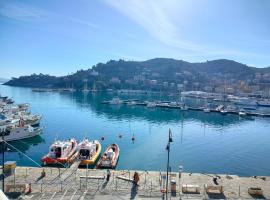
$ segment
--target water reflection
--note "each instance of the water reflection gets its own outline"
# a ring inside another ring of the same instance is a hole
[[[84,109],[90,109],[95,112],[97,116],[101,116],[113,120],[145,120],[151,123],[156,123],[161,124],[166,123],[173,123],[177,124],[183,122],[196,122],[205,124],[213,126],[217,128],[224,128],[237,125],[246,121],[253,120],[249,118],[242,118],[237,115],[230,114],[224,115],[219,114],[221,113],[207,113],[199,111],[183,111],[178,109],[162,108],[148,108],[144,106],[113,105],[102,104],[101,102],[109,99],[113,98],[113,94],[99,93],[87,93],[77,92],[75,93],[61,93],[60,95],[63,97],[70,98],[70,101],[75,102],[77,107]],[[157,96],[143,95],[138,95],[136,99],[145,100],[153,100],[158,98]],[[133,97],[122,95],[121,98],[126,99],[132,98]],[[201,103],[202,102],[194,99],[193,105]],[[170,100],[178,100],[171,97],[170,96]],[[168,100],[165,96],[164,100]],[[188,99],[188,101],[192,101],[192,99]]]

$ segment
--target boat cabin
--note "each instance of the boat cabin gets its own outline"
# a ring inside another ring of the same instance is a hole
[[[85,141],[84,143],[80,145],[80,149],[79,153],[80,159],[91,159],[92,156],[95,155],[95,154],[97,151],[98,146],[94,141],[92,142]]]
[[[49,155],[49,157],[54,158],[60,158],[68,156],[69,152],[73,149],[75,144],[74,143],[73,141],[66,141],[64,142],[60,141],[56,141],[52,146],[51,144]]]

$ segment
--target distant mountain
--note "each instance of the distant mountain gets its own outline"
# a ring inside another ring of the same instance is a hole
[[[106,63],[99,63],[90,69],[77,71],[71,75],[63,76],[59,77],[41,74],[33,74],[29,76],[22,76],[18,78],[14,78],[6,83],[6,85],[28,87],[51,88],[58,88],[73,87],[77,89],[83,89],[87,83],[88,88],[95,87],[102,90],[110,88],[117,89],[170,90],[174,90],[185,85],[186,88],[201,89],[207,86],[216,87],[225,83],[238,84],[239,81],[243,81],[249,84],[254,84],[259,81],[267,81],[267,74],[270,73],[270,68],[258,68],[247,66],[247,65],[230,60],[222,59],[198,63],[192,63],[181,60],[177,60],[168,58],[155,58],[144,61],[130,61],[118,60],[120,61],[111,60]],[[258,74],[266,74],[260,79]]]

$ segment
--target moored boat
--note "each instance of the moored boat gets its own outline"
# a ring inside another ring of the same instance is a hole
[[[101,147],[102,149],[100,142],[97,140],[89,141],[88,139],[84,139],[81,143],[78,144],[78,151],[79,155],[80,165],[87,165],[89,166],[94,165],[98,158],[101,152]]]
[[[99,160],[97,164],[97,168],[102,169],[100,168],[104,168],[115,169],[115,168],[117,164],[120,153],[120,150],[118,145],[116,144],[111,144],[111,145],[107,147],[107,148]]]
[[[73,162],[77,156],[78,155],[77,150],[77,141],[74,139],[69,139],[71,140],[63,141],[56,141],[51,145],[49,149],[49,153],[42,158],[41,161],[42,161],[44,165],[53,164],[69,164]]]
[[[42,130],[42,128],[35,128],[29,125],[24,125],[23,122],[20,122],[20,126],[12,125],[8,125],[0,126],[0,135],[4,134],[4,140],[8,142],[9,141],[14,141],[29,138],[36,136],[41,134]],[[0,141],[2,141],[2,137],[1,136]]]

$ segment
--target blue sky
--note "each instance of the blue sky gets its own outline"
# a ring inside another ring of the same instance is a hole
[[[99,62],[105,62],[111,59],[144,60],[156,57],[163,57],[181,59],[192,62],[201,62],[221,58],[232,59],[252,66],[261,67],[270,66],[270,0],[264,0],[151,0],[78,0],[74,1],[62,0],[26,0],[22,1],[0,0],[0,77],[15,77],[35,73],[44,73],[54,75],[65,75],[80,69],[86,69]]]

